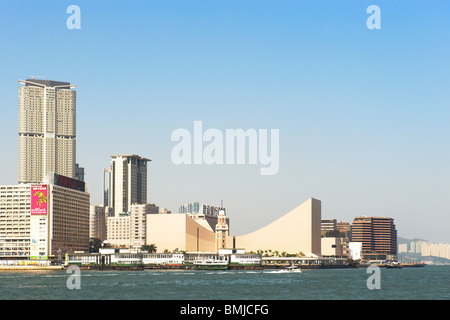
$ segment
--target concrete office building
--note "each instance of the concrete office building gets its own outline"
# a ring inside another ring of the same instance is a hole
[[[321,233],[323,237],[327,232],[332,231],[336,231],[337,229],[337,220],[335,219],[329,219],[325,220],[321,220]]]
[[[82,181],[85,181],[85,170],[82,166],[81,168],[77,162],[75,165],[75,179]]]
[[[340,231],[338,227],[337,219],[329,219],[327,220],[321,220],[321,246],[322,256],[327,257],[349,257],[348,238],[345,237],[345,233]]]
[[[37,79],[18,80],[18,83],[25,85],[19,88],[19,183],[41,183],[48,173],[55,173],[75,179],[76,141],[76,91],[72,90],[75,86],[65,82]]]
[[[118,215],[112,216],[106,218],[107,224],[107,234],[106,241],[111,245],[120,247],[135,248],[140,248],[141,246],[146,244],[146,237],[147,219],[148,215],[152,215],[159,214],[159,207],[153,204],[132,204],[130,207],[130,212],[122,213]]]
[[[31,185],[21,184],[23,185],[0,185],[0,259],[30,259],[31,241],[31,227],[32,221],[30,213],[31,209]],[[43,257],[49,250],[47,242],[47,234],[45,234],[44,240],[38,249],[42,249]],[[37,228],[39,233],[39,219],[33,219],[33,228]],[[43,217],[43,233],[47,228],[47,217]]]
[[[107,224],[107,237],[106,241],[109,245],[119,247],[128,247],[130,240],[130,222],[129,213],[122,213],[120,214],[109,217],[108,216],[106,220]]]
[[[107,228],[106,223],[107,217],[113,215],[112,208],[108,207],[105,207],[101,205],[90,205],[90,238],[94,238],[103,241],[107,239]]]
[[[111,206],[114,208],[114,212],[117,217],[120,213],[129,212],[131,204],[147,204],[147,164],[150,160],[137,155],[127,154],[122,154],[120,155],[112,155],[112,164],[110,169],[104,171],[104,205]]]
[[[368,217],[364,216],[362,217],[355,217],[352,226],[352,242],[362,242],[362,256],[363,260],[397,260],[397,232],[393,218],[377,217]]]
[[[336,226],[339,231],[339,232],[343,233],[345,238],[349,241],[350,241],[351,237],[351,224],[348,222],[338,222]]]
[[[86,191],[86,186],[83,182],[63,176],[49,173],[42,184],[32,184],[4,185],[0,186],[0,259],[30,260],[45,260],[69,252],[88,250],[89,238],[89,203],[90,195]]]
[[[141,246],[146,244],[146,237],[147,219],[148,215],[159,214],[159,207],[153,204],[133,204],[130,208],[130,248],[140,248]]]

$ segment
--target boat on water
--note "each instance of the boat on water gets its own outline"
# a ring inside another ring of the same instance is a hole
[[[206,259],[204,260],[197,260],[193,261],[193,268],[197,270],[227,270],[228,268],[228,261],[224,260]]]
[[[280,270],[280,272],[293,273],[301,273],[301,269],[300,269],[296,266],[290,266]]]
[[[402,267],[403,266],[399,263],[397,262],[394,262],[386,264],[387,265],[384,267],[389,268],[401,269]]]

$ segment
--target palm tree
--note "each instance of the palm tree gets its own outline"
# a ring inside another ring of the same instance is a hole
[[[157,252],[157,248],[155,244],[151,244],[149,245],[145,245],[141,246],[141,250],[146,251],[148,251],[150,253],[155,253]]]

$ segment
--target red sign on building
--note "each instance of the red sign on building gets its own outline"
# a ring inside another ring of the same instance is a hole
[[[31,215],[47,215],[47,206],[48,192],[47,185],[34,185],[32,186],[31,187]]]

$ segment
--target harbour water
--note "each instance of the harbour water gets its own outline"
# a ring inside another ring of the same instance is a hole
[[[366,282],[371,275],[366,269],[332,269],[304,270],[300,273],[289,273],[269,270],[241,271],[150,270],[132,271],[100,271],[82,270],[79,279],[79,289],[68,289],[67,282],[72,273],[68,273],[64,270],[38,271],[0,271],[0,300],[31,300],[35,299],[58,300],[160,300],[291,300],[345,300],[349,299],[378,300],[446,300],[450,299],[450,266],[427,266],[424,268],[380,269],[380,289],[369,289]]]

